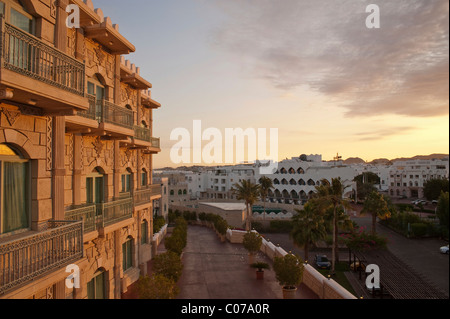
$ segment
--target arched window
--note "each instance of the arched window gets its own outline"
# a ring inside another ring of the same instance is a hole
[[[149,225],[147,221],[145,220],[144,220],[141,225],[141,244],[148,244],[148,231]]]
[[[122,174],[122,182],[121,193],[130,193],[132,188],[132,173],[130,169],[127,169],[126,173],[124,174]]]
[[[187,189],[183,190],[183,195],[187,195],[187,190],[185,190]]]
[[[309,179],[307,184],[310,186],[315,186],[316,185],[314,181],[311,179],[310,180]]]
[[[280,185],[280,181],[277,179],[275,179],[273,183],[275,184],[273,185]]]
[[[104,181],[104,177],[102,169],[96,167],[91,174],[87,175],[86,180],[86,202],[89,204],[97,204],[105,202]]]
[[[305,173],[304,169],[300,167],[297,171],[298,174],[305,174]]]
[[[287,174],[287,170],[284,168],[283,167],[280,171],[281,174]]]
[[[88,282],[87,287],[88,299],[93,300],[98,300],[107,299],[106,290],[106,274],[105,269],[101,268],[96,271],[95,275],[94,276],[90,282]]]
[[[133,267],[133,243],[134,241],[132,237],[128,237],[125,243],[124,242],[122,246],[123,254],[123,271],[125,271]]]
[[[178,195],[182,195],[182,191],[181,188],[178,192]]]
[[[0,235],[22,230],[26,230],[30,228],[30,186],[31,182],[30,175],[30,162],[22,156],[15,148],[5,144],[0,144],[0,231]]]
[[[289,183],[291,185],[297,185],[297,182],[293,179],[291,179]]]
[[[306,184],[306,182],[302,179],[301,178],[298,184],[302,186],[305,186]]]
[[[142,169],[141,176],[141,186],[144,187],[148,185],[148,174],[146,169]]]
[[[281,183],[283,185],[288,185],[289,184],[287,180],[285,179],[283,179]]]
[[[294,169],[295,168],[290,168],[289,170],[289,174],[295,174],[296,173]]]

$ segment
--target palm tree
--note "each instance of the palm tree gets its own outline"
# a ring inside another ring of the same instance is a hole
[[[238,183],[233,186],[232,191],[236,196],[238,200],[244,200],[246,205],[247,214],[246,225],[246,231],[251,231],[251,227],[252,207],[259,198],[260,194],[260,186],[251,182],[250,180],[244,180],[240,183]]]
[[[366,198],[362,212],[371,214],[372,218],[372,234],[376,236],[376,227],[377,217],[384,218],[389,218],[391,215],[386,200],[385,202],[384,196],[376,191],[371,192]]]
[[[327,233],[323,217],[314,207],[312,203],[309,203],[304,206],[303,210],[296,210],[297,214],[293,217],[292,221],[293,225],[293,229],[290,235],[296,245],[300,247],[304,247],[305,261],[309,261],[309,246],[325,238]]]
[[[340,178],[332,179],[331,185],[327,180],[323,180],[319,186],[316,186],[316,192],[315,196],[312,200],[317,206],[317,208],[323,212],[325,212],[329,209],[332,209],[333,238],[332,253],[332,266],[331,271],[332,275],[335,271],[335,268],[338,250],[338,231],[339,221],[337,217],[338,213],[338,209],[341,207],[345,208],[349,207],[349,200],[343,198],[343,196],[347,187],[344,186]]]
[[[270,190],[274,188],[273,185],[273,181],[269,178],[265,176],[264,176],[259,179],[260,187],[260,194],[262,201],[263,199],[264,213],[264,219],[265,221],[266,211],[266,199]]]

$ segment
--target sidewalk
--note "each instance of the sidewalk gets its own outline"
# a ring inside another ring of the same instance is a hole
[[[179,282],[180,292],[178,299],[242,299],[246,300],[271,299],[282,299],[282,290],[276,279],[273,270],[265,271],[265,280],[257,280],[255,270],[249,267],[248,260],[248,254],[242,245],[228,243],[230,242],[221,243],[213,230],[199,226],[190,226],[188,232],[188,243],[183,255],[183,274]],[[297,292],[297,299],[315,299],[319,298],[307,287],[302,284]],[[263,261],[272,266],[272,262],[262,253],[255,257],[255,261]]]

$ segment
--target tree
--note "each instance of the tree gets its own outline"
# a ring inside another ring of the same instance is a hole
[[[171,299],[175,299],[179,293],[179,289],[175,282],[171,279],[167,278],[160,274],[155,274],[151,277],[147,276],[139,278],[138,285],[138,289],[139,299],[152,299],[150,300],[159,299],[166,300]]]
[[[325,180],[323,180],[320,186],[316,186],[316,191],[315,196],[312,200],[314,204],[320,210],[324,213],[329,209],[332,209],[333,238],[332,253],[332,264],[331,271],[332,275],[335,271],[335,268],[338,250],[338,232],[339,222],[337,216],[338,210],[340,207],[347,208],[349,207],[349,200],[343,198],[343,196],[347,187],[344,186],[340,178],[333,179],[331,184]]]
[[[424,196],[430,201],[434,200],[438,200],[441,195],[442,192],[447,193],[445,192],[449,192],[449,180],[447,179],[431,179],[424,184]]]
[[[300,257],[288,254],[283,257],[275,257],[274,261],[273,268],[276,274],[276,278],[280,285],[288,289],[294,289],[302,282],[303,276],[304,267],[303,262]]]
[[[175,282],[179,282],[178,281],[182,274],[183,265],[181,261],[180,257],[176,252],[168,251],[165,253],[154,256],[153,269],[156,274],[160,274],[165,276],[166,278],[171,279]]]
[[[248,251],[249,255],[249,264],[253,264],[254,255],[259,252],[260,249],[262,244],[262,238],[258,233],[249,231],[244,235],[243,242],[243,244],[244,248]]]
[[[260,194],[262,201],[263,199],[264,213],[264,218],[265,220],[266,212],[266,199],[270,190],[274,188],[273,185],[273,181],[269,178],[265,176],[264,176],[259,179],[260,187]]]
[[[388,208],[388,205],[385,200],[382,194],[381,194],[376,191],[374,191],[368,195],[364,203],[364,207],[362,211],[364,213],[369,213],[372,217],[372,235],[376,236],[376,227],[377,217],[384,219],[391,217],[391,213]]]
[[[437,215],[440,221],[440,224],[448,229],[449,225],[449,192],[444,193],[444,191],[439,198],[437,210]]]
[[[238,200],[244,200],[245,202],[247,214],[246,225],[246,231],[250,231],[251,229],[252,207],[259,198],[260,194],[260,185],[254,184],[249,180],[243,180],[240,184],[238,183],[233,186],[232,191],[236,196]]]
[[[304,247],[305,256],[305,260],[309,260],[309,246],[316,243],[318,241],[325,238],[327,234],[325,225],[323,215],[316,211],[311,203],[307,203],[302,210],[296,210],[297,214],[292,218],[293,229],[290,235],[296,245],[300,247]]]
[[[356,181],[357,185],[357,195],[358,199],[364,199],[372,192],[376,190],[375,186],[374,185],[380,184],[380,177],[376,174],[372,172],[366,172],[356,177],[355,177],[354,181]]]

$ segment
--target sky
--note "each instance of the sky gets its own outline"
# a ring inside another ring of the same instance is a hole
[[[446,0],[170,0],[93,0],[94,6],[98,7],[120,27],[120,33],[136,46],[136,52],[125,57],[140,68],[142,76],[153,84],[152,97],[163,106],[154,112],[154,136],[161,138],[162,152],[154,157],[154,168],[176,167],[169,153],[178,140],[169,140],[173,129],[184,128],[193,132],[193,120],[201,120],[203,129],[212,127],[224,132],[226,128],[278,129],[278,159],[297,157],[303,154],[321,154],[324,160],[332,160],[337,153],[344,158],[359,157],[367,161],[379,158],[396,158],[449,152],[449,4]],[[369,4],[376,4],[380,11],[380,28],[367,28],[366,21],[371,14],[365,10]]]

